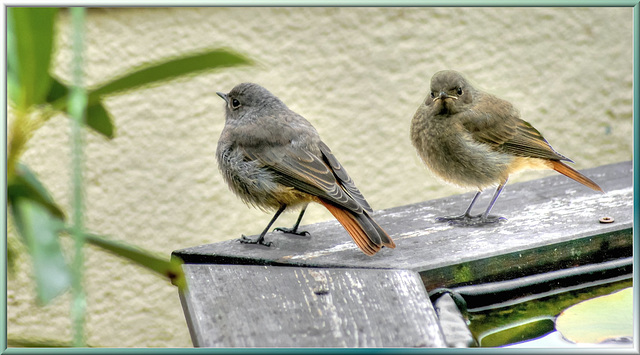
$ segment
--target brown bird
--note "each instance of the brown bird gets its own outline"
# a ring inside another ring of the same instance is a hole
[[[241,243],[269,245],[264,239],[266,233],[281,213],[287,208],[301,206],[302,208],[296,223],[292,228],[275,228],[288,233],[307,234],[297,230],[309,202],[315,202],[324,205],[342,225],[365,254],[373,255],[384,246],[395,249],[395,244],[389,235],[371,218],[372,209],[345,170],[311,124],[303,117],[292,111],[278,98],[261,86],[251,83],[242,83],[233,88],[228,94],[216,93],[226,101],[226,121],[217,146],[217,157],[219,168],[230,189],[246,203],[265,210],[276,210],[274,216],[256,240],[252,240],[243,235]]]
[[[517,110],[508,102],[473,87],[460,73],[450,70],[444,70],[433,75],[430,86],[430,92],[413,117],[411,128],[411,140],[419,155],[430,170],[445,181],[464,187],[471,187],[479,189],[464,214],[459,216],[438,217],[437,220],[459,225],[477,225],[505,220],[505,218],[489,215],[490,211],[511,174],[526,169],[552,169],[596,191],[603,191],[595,182],[567,165],[563,161],[573,162],[554,150],[540,133],[529,123],[521,119]],[[471,208],[485,187],[498,185],[491,201],[482,215],[470,216]]]

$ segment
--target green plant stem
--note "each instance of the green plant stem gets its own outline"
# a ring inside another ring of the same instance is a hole
[[[33,137],[35,131],[41,127],[45,122],[56,113],[51,107],[43,109],[39,112],[28,112],[18,109],[14,111],[14,118],[7,136],[8,140],[7,161],[7,173],[8,181],[11,182],[16,172],[16,167],[22,154],[26,149],[28,141]]]
[[[28,114],[22,110],[16,110],[13,122],[9,129],[8,138],[7,167],[7,178],[8,182],[11,182],[15,174],[16,166],[20,156],[24,149],[29,138],[28,129]]]
[[[85,9],[80,7],[73,7],[71,11],[73,31],[73,83],[69,100],[69,111],[71,118],[71,130],[72,160],[71,164],[72,178],[72,206],[73,210],[72,221],[72,233],[75,242],[74,257],[72,264],[73,282],[72,280],[73,300],[71,312],[74,336],[73,341],[74,346],[81,347],[86,346],[85,337],[86,300],[83,285],[83,278],[84,260],[83,249],[85,241],[84,237],[83,214],[84,210],[83,191],[83,165],[84,123],[87,101],[87,94],[83,84],[83,49]]]

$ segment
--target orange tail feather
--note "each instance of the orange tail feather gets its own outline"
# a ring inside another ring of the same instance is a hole
[[[593,181],[574,169],[560,161],[552,161],[552,168],[556,171],[584,185],[596,191],[604,192],[600,186]]]
[[[353,239],[356,244],[366,255],[373,255],[379,251],[383,245],[391,248],[395,248],[395,244],[387,234],[371,219],[367,216],[364,218],[369,218],[371,224],[375,226],[379,235],[381,231],[384,235],[374,238],[369,236],[358,221],[356,216],[351,212],[324,201],[320,200],[320,202],[326,207],[345,229]],[[384,240],[380,245],[374,242],[373,239],[380,239]]]

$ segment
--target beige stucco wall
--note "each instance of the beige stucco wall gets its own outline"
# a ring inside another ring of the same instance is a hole
[[[383,209],[464,192],[435,180],[421,163],[409,141],[409,123],[416,109],[426,95],[431,74],[445,68],[460,70],[483,88],[515,103],[524,118],[538,128],[558,151],[573,159],[578,170],[632,158],[632,8],[128,8],[89,10],[87,20],[87,76],[90,85],[140,64],[204,48],[229,47],[255,60],[258,65],[212,72],[109,98],[105,103],[114,117],[117,137],[110,141],[90,132],[86,140],[86,188],[87,226],[92,230],[169,256],[172,250],[259,233],[272,215],[245,206],[229,192],[218,171],[214,155],[218,137],[223,126],[223,103],[214,92],[228,92],[237,82],[254,81],[264,86],[313,123],[375,209]],[[176,289],[143,269],[130,265],[110,255],[88,248],[86,278],[88,298],[88,342],[95,346],[140,347],[187,347],[191,344]],[[44,308],[36,307],[27,263],[22,258],[16,274],[8,279],[8,337],[32,336],[70,340],[69,295]],[[67,210],[70,198],[68,120],[56,116],[35,135],[24,158]],[[69,80],[70,45],[69,18],[65,12],[61,16],[55,74]],[[321,206],[312,206],[305,218],[305,224],[332,218]],[[552,174],[531,171],[510,180],[521,181]],[[292,213],[281,218],[278,225],[292,225],[297,214]],[[508,215],[517,211],[501,211],[499,200],[494,211]]]

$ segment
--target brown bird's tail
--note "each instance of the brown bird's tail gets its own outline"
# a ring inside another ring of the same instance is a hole
[[[332,214],[341,224],[353,239],[360,249],[367,255],[373,255],[379,251],[383,246],[391,248],[395,248],[395,243],[387,233],[370,217],[366,211],[360,214],[354,213],[324,201],[320,201]]]
[[[552,168],[556,171],[584,185],[596,191],[604,192],[600,186],[593,181],[574,169],[560,161],[552,161]]]

